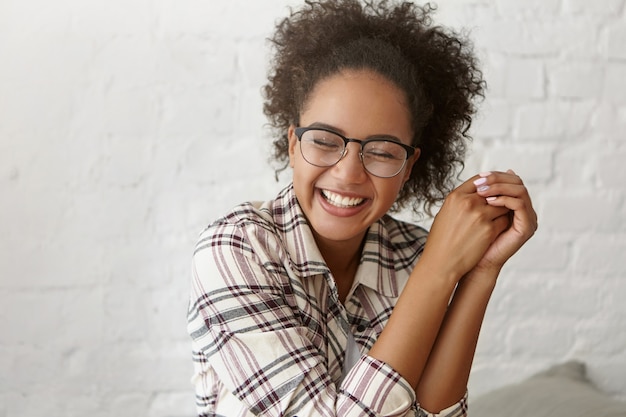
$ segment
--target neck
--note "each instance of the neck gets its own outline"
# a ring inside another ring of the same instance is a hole
[[[364,236],[348,241],[331,241],[323,239],[315,235],[318,247],[332,274],[338,289],[340,301],[344,302],[352,286],[359,264],[364,240]]]

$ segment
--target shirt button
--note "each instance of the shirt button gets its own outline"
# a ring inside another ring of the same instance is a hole
[[[363,332],[365,331],[367,327],[366,326],[361,324],[357,326],[357,331],[359,332]]]

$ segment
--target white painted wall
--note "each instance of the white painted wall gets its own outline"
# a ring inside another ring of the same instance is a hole
[[[264,80],[268,50],[265,41],[276,19],[286,13],[287,0],[0,0],[0,416],[190,416],[194,414],[189,348],[185,319],[191,250],[200,229],[239,201],[271,198],[280,187],[266,161],[270,142],[262,114],[260,90]],[[615,396],[626,400],[626,23],[624,0],[442,0],[437,21],[457,28],[470,28],[491,87],[474,130],[475,141],[465,177],[480,170],[513,168],[526,179],[539,213],[540,231],[503,272],[486,319],[470,384],[471,396],[519,379],[548,365],[572,358],[584,359],[594,382]]]

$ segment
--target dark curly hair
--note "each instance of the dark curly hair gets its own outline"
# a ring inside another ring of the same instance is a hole
[[[296,124],[312,90],[319,81],[340,71],[350,69],[365,69],[375,71],[393,82],[406,94],[414,131],[413,145],[421,148],[421,156],[413,168],[409,179],[402,188],[392,210],[398,210],[409,205],[417,214],[422,207],[430,214],[434,204],[441,202],[454,186],[456,175],[463,167],[467,141],[472,140],[468,133],[476,109],[473,102],[476,97],[482,97],[485,85],[470,43],[464,36],[432,24],[431,14],[436,8],[429,4],[420,7],[409,2],[342,0],[305,1],[303,8],[291,11],[290,16],[278,23],[274,36],[270,39],[276,51],[270,67],[269,80],[263,91],[265,96],[264,111],[276,135],[273,145],[273,158],[284,165],[279,171],[285,168],[288,160],[288,127]]]

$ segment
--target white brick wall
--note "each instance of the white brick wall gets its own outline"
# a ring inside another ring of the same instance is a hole
[[[0,417],[61,416],[192,416],[194,410],[190,378],[191,368],[185,324],[190,253],[201,227],[241,200],[271,198],[279,187],[266,163],[270,143],[261,110],[260,88],[264,81],[267,55],[265,40],[277,18],[285,13],[287,0],[158,0],[59,0],[1,0],[0,5],[0,323]],[[469,389],[473,395],[521,378],[548,365],[574,357],[586,361],[593,381],[612,395],[626,400],[626,168],[626,22],[624,0],[449,0],[441,1],[438,22],[471,30],[491,87],[474,130],[475,141],[465,176],[480,170],[513,168],[524,177],[533,194],[541,225],[537,235],[504,270],[486,317]]]

